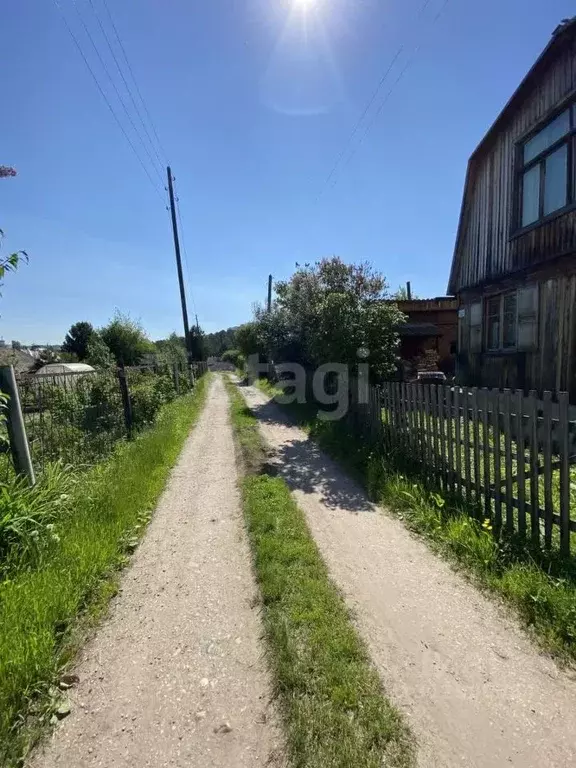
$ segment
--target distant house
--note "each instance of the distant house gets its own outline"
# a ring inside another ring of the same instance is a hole
[[[402,378],[406,380],[415,379],[419,371],[428,370],[440,370],[449,375],[454,373],[458,318],[458,301],[452,297],[438,297],[431,299],[409,299],[396,301],[397,306],[407,317],[407,321],[399,327],[400,343],[400,354],[402,369]]]
[[[13,366],[16,374],[20,374],[29,373],[33,371],[35,364],[35,358],[26,351],[5,347],[0,350],[0,366]]]
[[[459,298],[458,376],[462,383],[485,386],[569,391],[572,402],[576,402],[576,17],[562,23],[470,158],[448,290]]]

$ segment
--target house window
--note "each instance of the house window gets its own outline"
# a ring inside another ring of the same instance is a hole
[[[486,348],[490,351],[505,349],[515,349],[517,340],[517,301],[516,292],[503,294],[488,299],[486,303]]]
[[[516,349],[518,319],[516,291],[512,293],[505,293],[493,297],[486,302],[486,348],[489,352],[501,349]]]
[[[488,298],[485,302],[485,347],[487,351],[518,350],[529,350],[537,348],[538,314],[538,286],[534,284],[523,287],[517,290]]]
[[[520,227],[526,227],[565,207],[575,201],[572,167],[573,144],[576,131],[576,105],[572,105],[520,146],[519,195],[519,215],[518,219]]]
[[[486,304],[487,309],[486,322],[486,346],[488,350],[496,350],[501,348],[501,311],[502,305],[501,298],[499,295],[488,300]]]
[[[510,294],[504,295],[502,302],[502,347],[505,349],[515,348],[517,341],[517,297],[515,292]]]

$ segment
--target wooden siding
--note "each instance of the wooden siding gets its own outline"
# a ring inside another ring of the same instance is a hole
[[[461,220],[461,227],[455,260],[455,270],[450,286],[451,292],[458,293],[465,288],[500,279],[504,275],[528,268],[550,259],[576,251],[576,211],[567,212],[520,235],[513,236],[512,229],[515,200],[515,158],[518,142],[565,101],[576,95],[576,41],[569,39],[559,45],[555,55],[519,108],[513,110],[494,137],[474,155],[470,165]]]
[[[571,402],[576,403],[576,264],[572,264],[572,272],[552,274],[552,269],[541,269],[535,280],[539,285],[538,331],[538,343],[535,351],[491,353],[484,351],[473,355],[468,348],[469,335],[464,333],[464,342],[458,354],[458,375],[461,382],[470,385],[529,390],[534,389],[540,393],[546,390],[569,392]],[[492,284],[483,289],[467,293],[461,298],[464,304],[483,299],[484,303],[487,298],[503,288],[509,289],[525,285],[525,280],[509,280],[502,285]]]

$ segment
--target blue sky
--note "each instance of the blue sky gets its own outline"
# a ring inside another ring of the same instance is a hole
[[[313,0],[305,11],[291,0],[162,0],[108,0],[141,90],[174,171],[182,214],[192,296],[189,302],[205,330],[212,331],[249,320],[252,302],[264,299],[268,272],[281,279],[291,273],[295,264],[335,253],[348,261],[371,260],[394,287],[410,279],[419,296],[440,295],[446,290],[467,158],[549,38],[555,24],[575,11],[570,0],[448,0],[430,0],[422,14],[423,0]],[[72,322],[84,319],[103,325],[117,307],[140,319],[154,339],[182,326],[169,217],[97,90],[53,2],[30,0],[11,4],[3,12],[0,63],[3,107],[0,163],[17,167],[18,178],[0,180],[0,226],[6,233],[3,249],[26,248],[31,262],[6,279],[0,304],[0,336],[25,342],[60,342]],[[135,146],[139,145],[81,26],[78,9],[122,88],[88,0],[58,0]],[[373,107],[333,180],[324,183],[399,45],[404,46]],[[380,110],[381,103],[408,62],[408,67]],[[92,0],[106,22],[101,0]]]

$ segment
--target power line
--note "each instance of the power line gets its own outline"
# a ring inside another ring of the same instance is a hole
[[[324,188],[328,185],[336,172],[345,154],[356,135],[361,125],[377,97],[381,87],[405,47],[401,45],[394,56],[372,95],[350,135],[345,143],[324,183],[323,187],[318,197],[320,197]],[[426,0],[428,3],[430,0]]]
[[[377,120],[389,98],[398,84],[402,79],[416,57],[423,45],[421,41],[416,47],[400,72],[398,76],[386,94],[378,109],[369,123],[359,141],[350,154],[345,163],[344,168],[348,166],[349,163],[356,153],[364,140]],[[447,6],[450,0],[444,0],[443,4],[433,19],[430,26],[433,26],[440,18]]]
[[[105,8],[113,30],[122,53],[131,77],[150,124],[160,150],[166,161],[166,165],[168,164],[167,159],[167,155],[159,138],[155,125],[139,87],[130,63],[124,46],[108,6],[107,0],[102,0],[104,8]]]
[[[179,202],[179,196],[176,194],[176,209],[181,237],[182,246],[186,266],[188,289],[195,315],[198,314],[191,285],[192,281],[190,268],[188,258],[184,228],[182,220]]]
[[[162,185],[164,184],[163,178],[155,164],[155,162],[144,142],[140,133],[137,128],[114,80],[110,73],[106,63],[103,58],[88,27],[85,22],[76,0],[72,0],[78,16],[88,38],[105,72],[112,85],[116,94],[133,129],[159,178]]]
[[[82,48],[77,38],[69,24],[62,8],[58,0],[52,0],[61,15],[65,25],[78,51],[93,79],[102,97],[132,150],[138,160],[155,191],[165,205],[165,201],[160,193],[147,168],[135,148],[133,143],[117,115],[84,53]]]
[[[101,31],[117,69],[121,77],[147,138],[154,153],[158,161],[160,169],[164,169],[164,163],[160,157],[141,114],[140,110],[134,98],[133,94],[111,44],[109,37],[97,11],[96,7],[93,0],[88,1],[96,18]]]
[[[346,141],[323,185],[316,199],[318,201],[333,178],[346,154],[353,142],[364,121],[368,115],[378,96],[382,87],[390,74],[394,66],[405,49],[405,43],[402,43],[397,50],[379,81],[371,97],[356,123],[350,135]],[[391,92],[402,78],[406,70],[420,48],[422,44],[419,44],[410,58],[408,64],[403,69],[382,103],[375,116],[380,114],[384,104],[389,98]],[[415,22],[419,21],[432,0],[424,0],[415,18]],[[436,16],[432,22],[433,25],[442,13],[448,1],[446,0],[441,10]],[[356,147],[346,161],[344,168],[348,165],[357,148]],[[367,133],[365,132],[360,140],[359,145]],[[332,186],[336,185],[337,179],[333,181]],[[372,120],[369,127],[373,124],[374,120]]]

